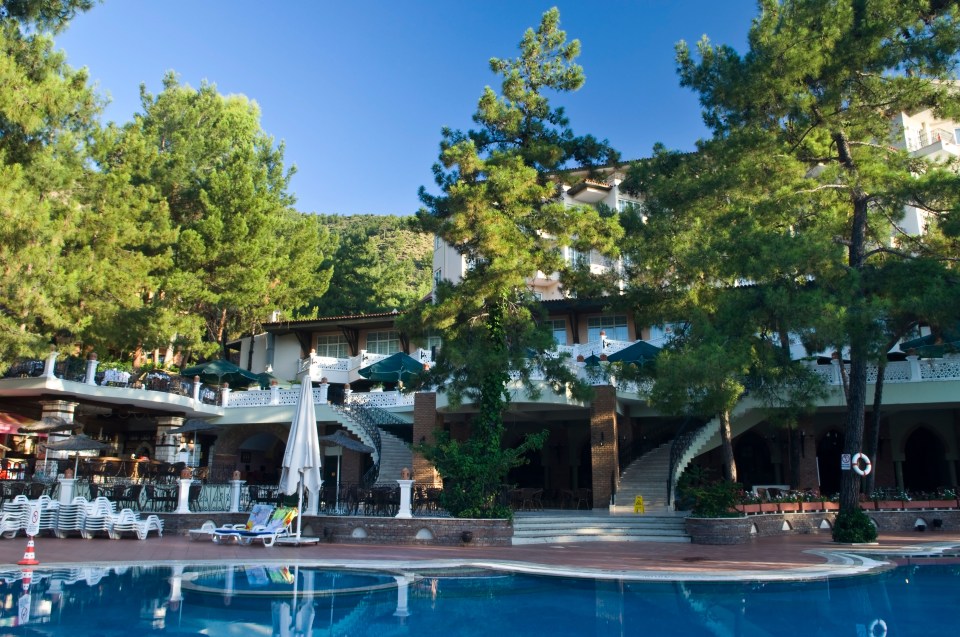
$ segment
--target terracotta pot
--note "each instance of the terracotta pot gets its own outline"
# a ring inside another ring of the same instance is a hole
[[[765,513],[774,513],[778,512],[778,508],[777,503],[759,503],[760,512]]]
[[[779,512],[784,513],[794,513],[800,511],[800,503],[796,502],[778,502],[778,508]]]
[[[931,507],[939,509],[948,509],[957,508],[957,500],[951,499],[938,499],[936,500],[931,500],[930,503]]]
[[[750,503],[748,504],[743,504],[739,505],[739,509],[742,513],[747,514],[755,514],[760,513],[761,509],[761,505],[758,503]]]
[[[825,511],[839,511],[839,502],[826,501],[821,503],[822,509]]]

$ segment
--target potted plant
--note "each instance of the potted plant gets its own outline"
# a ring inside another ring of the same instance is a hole
[[[740,502],[737,508],[744,514],[756,514],[760,512],[760,506],[761,502],[759,496],[751,490],[752,491],[741,491]]]
[[[937,490],[930,502],[933,508],[956,508],[958,505],[956,490],[942,487]]]

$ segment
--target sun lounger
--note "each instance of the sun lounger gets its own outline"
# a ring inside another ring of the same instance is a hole
[[[213,534],[212,538],[215,543],[223,543],[231,541],[238,542],[240,536],[238,531],[245,530],[249,531],[257,527],[264,527],[268,522],[275,509],[274,505],[256,504],[252,508],[246,524],[225,525],[215,528]],[[199,533],[203,528],[195,530]],[[193,530],[189,533],[193,536]]]
[[[130,509],[126,508],[121,510],[113,522],[112,526],[108,530],[109,536],[113,539],[120,539],[123,533],[134,533],[141,540],[145,540],[151,530],[155,530],[160,537],[162,537],[162,521],[155,515],[149,515],[146,520],[141,520],[138,514]]]
[[[228,537],[243,545],[249,545],[259,541],[266,547],[273,546],[277,538],[289,535],[290,524],[296,517],[298,513],[297,509],[292,507],[280,507],[273,510],[265,524],[249,523],[241,528],[225,529],[218,529],[214,536],[214,542],[221,543]],[[251,518],[255,517],[252,511]]]

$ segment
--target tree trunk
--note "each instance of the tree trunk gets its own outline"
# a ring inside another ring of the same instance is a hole
[[[725,477],[732,482],[738,482],[737,469],[732,446],[732,433],[729,410],[724,410],[719,414],[720,420],[720,430],[722,442],[722,449]]]
[[[790,483],[792,487],[796,489],[805,487],[810,485],[800,485],[800,461],[802,444],[800,434],[800,428],[793,422],[788,431],[789,447],[788,454],[790,465]]]
[[[879,442],[879,435],[881,415],[883,385],[885,376],[886,360],[884,356],[879,362],[870,424],[865,433],[864,452],[874,463],[874,467],[877,466]],[[864,477],[864,493],[870,494],[874,491],[876,470]]]

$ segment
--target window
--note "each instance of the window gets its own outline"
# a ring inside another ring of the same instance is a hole
[[[441,348],[442,343],[442,339],[439,335],[435,334],[431,334],[427,336],[426,348],[431,352],[432,359],[436,360],[437,353]]]
[[[600,340],[600,331],[605,331],[605,335],[607,339],[618,340],[624,341],[629,340],[626,315],[616,315],[614,316],[608,316],[592,317],[588,319],[588,341]]]
[[[636,209],[640,209],[642,206],[641,202],[621,198],[617,198],[617,206],[618,212],[622,213],[628,211]]]
[[[316,352],[318,356],[338,358],[349,358],[347,339],[342,335],[317,336]]]
[[[442,280],[442,269],[437,269],[434,273],[434,289]]]
[[[557,345],[567,345],[567,339],[566,324],[564,319],[556,319],[554,320],[546,320],[545,324],[552,332],[554,340]]]
[[[400,348],[399,333],[393,329],[388,331],[383,331],[369,332],[367,335],[367,348],[368,353],[387,355],[399,352]]]

